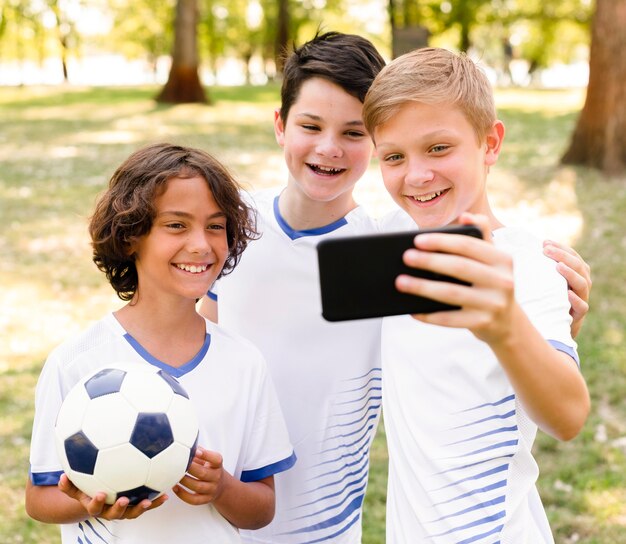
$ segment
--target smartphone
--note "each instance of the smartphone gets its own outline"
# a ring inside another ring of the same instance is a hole
[[[322,240],[317,246],[322,306],[322,316],[329,321],[339,321],[408,314],[454,310],[460,307],[425,298],[398,292],[395,286],[395,280],[401,273],[418,277],[467,285],[467,283],[452,277],[406,266],[402,260],[403,253],[414,246],[414,236],[429,232],[439,232],[459,234],[482,238],[481,230],[472,225],[455,225],[434,229],[428,229],[405,232],[365,235]]]

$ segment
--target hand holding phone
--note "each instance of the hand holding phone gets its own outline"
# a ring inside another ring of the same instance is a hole
[[[427,229],[416,231],[327,239],[320,242],[317,247],[322,301],[322,316],[329,321],[339,321],[407,314],[428,313],[458,309],[458,307],[422,297],[399,292],[395,286],[395,279],[402,274],[461,284],[467,283],[452,277],[406,266],[402,259],[403,253],[414,246],[414,236],[429,232],[439,232],[465,235],[482,238],[481,230],[472,225],[455,225],[434,229]]]

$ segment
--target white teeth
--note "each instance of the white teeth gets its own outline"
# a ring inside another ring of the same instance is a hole
[[[413,196],[412,198],[420,202],[427,202],[441,195],[443,191],[438,191],[430,194],[417,196],[417,195]]]
[[[310,166],[316,171],[320,173],[329,174],[337,174],[343,171],[343,169],[337,168],[326,167],[312,164]]]
[[[199,266],[182,264],[177,264],[176,267],[182,270],[192,273],[200,273],[206,271],[207,267],[207,265],[203,265]]]

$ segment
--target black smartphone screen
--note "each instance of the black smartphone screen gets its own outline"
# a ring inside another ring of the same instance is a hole
[[[477,227],[470,225],[456,225],[433,229],[428,229],[405,232],[378,234],[328,239],[322,241],[317,245],[323,317],[329,321],[339,321],[396,315],[454,310],[458,307],[425,298],[399,292],[395,287],[395,280],[401,273],[441,281],[447,281],[460,284],[466,283],[455,278],[409,267],[402,262],[402,254],[414,245],[413,241],[416,235],[428,232],[445,232],[482,238],[482,233]]]

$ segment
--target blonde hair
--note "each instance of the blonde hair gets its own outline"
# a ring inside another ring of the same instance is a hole
[[[363,112],[364,123],[369,133],[373,136],[375,128],[389,121],[405,103],[414,102],[432,105],[451,105],[459,108],[473,127],[479,141],[483,141],[488,131],[497,119],[492,88],[484,72],[466,54],[457,54],[442,48],[423,48],[402,55],[383,68],[374,81],[365,98]]]

